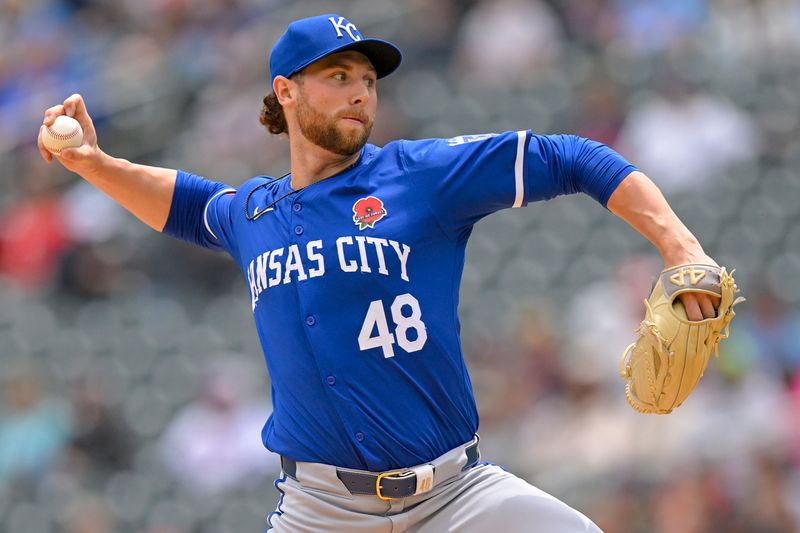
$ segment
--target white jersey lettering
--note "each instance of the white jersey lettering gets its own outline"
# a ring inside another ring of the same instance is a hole
[[[252,307],[254,311],[262,292],[275,286],[305,281],[312,278],[322,277],[326,274],[324,250],[325,245],[322,239],[306,242],[303,255],[300,244],[292,244],[288,246],[266,251],[255,256],[250,262],[245,272],[249,284]],[[388,260],[384,250],[391,247],[394,251],[399,263],[399,277],[405,281],[409,281],[407,264],[411,249],[407,244],[383,238],[367,236],[347,236],[336,238],[336,251],[341,271],[347,273],[361,272],[369,274],[375,271],[382,276],[389,276],[391,271],[398,273],[396,263]],[[353,257],[356,253],[355,246],[358,250],[358,257]],[[371,251],[374,247],[375,252],[374,257]]]
[[[360,259],[360,271],[366,273],[371,273],[371,271],[367,257],[365,243],[365,236],[356,236],[355,239],[358,244]]]
[[[270,252],[266,252],[256,257],[256,287],[259,293],[268,287],[267,272],[267,263]]]
[[[288,254],[285,267],[285,274],[283,283],[286,284],[291,282],[291,272],[297,272],[297,281],[303,281],[307,279],[307,276],[301,260],[298,245],[293,244],[288,247]]]
[[[383,247],[388,246],[388,242],[386,239],[367,236],[366,238],[366,242],[373,245],[375,249],[378,261],[378,272],[383,275],[388,275],[389,273],[386,267],[385,256],[384,258]]]
[[[411,249],[407,244],[403,243],[402,246],[402,253],[400,248],[401,244],[393,240],[388,240],[389,243],[395,251],[400,261],[401,267],[401,279],[408,282],[409,280],[407,273],[407,262],[409,254]]]
[[[259,291],[256,284],[254,270],[254,265],[255,261],[254,260],[250,262],[248,270],[248,279],[250,287],[251,297],[251,302],[253,310],[255,309],[258,298]]]
[[[338,238],[336,242],[340,266],[341,270],[345,272],[354,272],[358,269],[357,262],[353,260],[346,262],[344,254],[344,244],[352,245],[353,241],[352,237],[348,236],[344,236]]]
[[[322,249],[323,245],[322,239],[308,242],[307,247],[307,255],[309,260],[318,262],[316,268],[310,268],[308,272],[309,278],[313,278],[323,276],[325,272],[324,258],[322,254],[314,251],[314,249]]]
[[[273,250],[270,256],[269,265],[270,270],[275,271],[275,276],[269,279],[269,286],[270,288],[279,284],[281,280],[282,265],[275,259],[279,256],[283,256],[284,248]]]

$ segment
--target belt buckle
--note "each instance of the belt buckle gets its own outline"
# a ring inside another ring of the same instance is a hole
[[[381,481],[387,477],[406,477],[414,473],[410,470],[402,470],[400,471],[392,471],[380,473],[377,477],[376,482],[376,493],[379,499],[386,501],[392,500],[393,498],[389,496],[384,496],[381,491],[382,491]]]
[[[433,488],[433,483],[434,467],[430,463],[405,470],[385,472],[378,475],[376,481],[376,494],[378,498],[385,501],[389,501],[393,499],[401,499],[409,495],[405,495],[399,498],[394,498],[382,494],[382,490],[381,481],[385,478],[389,477],[393,478],[395,477],[399,478],[408,477],[412,475],[416,475],[416,484],[415,491],[412,496],[428,492]]]

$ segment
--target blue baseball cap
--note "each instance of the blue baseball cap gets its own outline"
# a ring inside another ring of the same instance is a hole
[[[269,65],[272,83],[277,76],[289,77],[318,60],[333,53],[353,50],[362,53],[369,59],[376,70],[377,77],[381,78],[393,72],[399,65],[402,59],[402,55],[398,47],[387,41],[363,37],[356,27],[344,17],[336,14],[325,14],[292,22],[273,47],[270,54]]]

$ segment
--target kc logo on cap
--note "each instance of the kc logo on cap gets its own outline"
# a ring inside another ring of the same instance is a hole
[[[360,41],[363,39],[356,26],[341,16],[336,19],[334,15],[328,18],[336,31],[338,39],[343,37],[342,31],[345,31],[353,41]]]
[[[400,50],[393,44],[383,40],[364,37],[354,24],[344,17],[336,14],[326,14],[293,21],[271,50],[269,61],[270,74],[272,83],[277,76],[290,77],[315,62],[331,54],[348,51],[359,52],[368,58],[375,69],[378,78],[382,78],[395,70],[400,64],[402,57]]]

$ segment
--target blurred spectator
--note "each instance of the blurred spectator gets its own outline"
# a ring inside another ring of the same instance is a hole
[[[601,49],[614,39],[619,33],[619,21],[616,10],[609,9],[609,0],[559,0],[550,2],[554,8],[559,9],[565,22],[566,28],[569,34],[569,40],[592,49]]]
[[[106,502],[102,499],[95,496],[81,494],[75,501],[70,504],[66,510],[64,519],[65,533],[112,533],[113,529],[113,518]]]
[[[692,472],[677,470],[653,494],[654,500],[653,504],[654,512],[652,530],[658,533],[703,533],[711,530],[712,525],[709,520],[709,512],[707,506],[707,501],[704,497],[702,483],[698,476]]]
[[[108,241],[120,232],[124,221],[124,209],[97,188],[80,178],[66,190],[61,197],[65,228],[71,240],[75,242],[88,243],[99,243]]]
[[[96,244],[83,242],[75,244],[64,257],[62,262],[58,282],[61,294],[74,296],[85,300],[108,297],[115,291],[122,273],[121,264],[125,258],[125,254],[115,254],[116,250],[110,243]]]
[[[101,367],[94,365],[76,386],[73,402],[74,419],[74,433],[71,443],[72,460],[74,469],[73,475],[91,482],[108,473],[126,469],[131,466],[136,443],[134,436],[124,421],[124,417],[110,406],[105,394],[103,383],[105,377]]]
[[[796,31],[800,24],[800,4],[795,0],[710,0],[711,15],[709,19],[710,38],[708,42],[715,43],[714,53],[722,60],[722,66],[739,70],[743,63],[751,67],[763,66],[764,62],[779,64],[796,55],[800,49],[800,34]]]
[[[38,152],[29,151],[25,157],[17,199],[0,212],[0,273],[21,286],[31,290],[44,288],[51,282],[61,257],[68,247],[69,239],[64,227],[64,218],[61,200],[54,189],[51,176],[45,171],[45,167],[35,159],[39,157]]]
[[[499,342],[495,339],[473,339],[468,354],[474,392],[479,406],[481,430],[497,434],[502,433],[511,434],[518,429],[518,417],[523,416],[541,400],[549,396],[562,394],[566,385],[560,358],[562,354],[554,320],[555,312],[550,301],[544,298],[519,305],[510,310],[505,322],[512,325],[511,331],[505,332],[508,336],[504,342]],[[514,446],[513,442],[495,442],[497,452],[501,446]],[[509,455],[500,451],[499,455]]]
[[[759,134],[752,118],[725,98],[708,93],[692,91],[684,82],[667,76],[663,81],[662,94],[648,98],[631,109],[623,126],[618,141],[619,149],[636,165],[645,171],[666,194],[682,191],[697,192],[711,187],[719,173],[736,164],[753,160],[759,152]]]
[[[747,305],[751,311],[737,318],[729,340],[721,344],[720,364],[729,378],[734,379],[746,376],[753,371],[760,371],[768,374],[779,384],[783,383],[788,387],[794,377],[800,373],[800,312],[790,308],[779,298],[768,284],[759,283],[749,292]]]
[[[82,180],[78,180],[62,195],[62,208],[65,228],[72,245],[61,262],[58,282],[60,291],[88,299],[107,296],[113,292],[123,271],[123,264],[130,259],[131,252],[126,253],[122,236],[125,214],[123,208],[93,186]]]
[[[749,499],[745,509],[752,517],[752,527],[760,533],[772,533],[797,532],[798,528],[791,515],[787,500],[792,497],[787,493],[786,480],[786,466],[781,458],[772,456],[768,454],[763,454],[755,458],[755,465],[756,469],[754,483],[753,498]]]
[[[591,500],[590,507],[585,514],[590,515],[601,530],[607,533],[631,533],[648,532],[652,531],[650,512],[647,500],[648,494],[646,487],[637,485],[627,479],[617,482],[613,478],[608,480],[601,491]]]
[[[481,0],[466,14],[457,39],[455,69],[461,81],[496,90],[507,90],[516,86],[524,85],[542,76],[540,69],[556,65],[562,46],[563,32],[559,20],[548,4],[537,0]]]
[[[0,484],[19,483],[24,486],[30,483],[35,484],[57,460],[70,438],[72,429],[69,409],[63,402],[47,396],[48,384],[42,369],[31,360],[22,360],[9,363],[2,376],[4,383],[4,398],[3,411],[0,417]]]
[[[618,38],[634,53],[656,53],[665,51],[684,40],[699,36],[704,30],[708,12],[707,0],[672,0],[668,2],[644,2],[637,0],[614,0],[616,15],[620,21]]]
[[[442,0],[432,3],[427,0],[409,0],[413,7],[407,15],[409,19],[405,24],[414,28],[414,32],[401,32],[395,41],[403,51],[408,49],[413,56],[406,55],[404,51],[404,60],[418,64],[429,64],[433,62],[441,64],[448,64],[454,51],[453,44],[457,38],[456,33],[460,27],[459,21],[470,8],[473,1],[468,2],[463,0]]]
[[[537,400],[549,395],[558,395],[563,393],[567,384],[563,368],[561,341],[555,322],[556,311],[549,300],[540,300],[520,307],[513,314],[517,322],[517,327],[511,343],[512,352],[518,363],[512,371],[512,375],[518,375],[522,381],[520,385],[524,408],[530,408]]]
[[[607,76],[599,72],[595,72],[588,80],[579,94],[579,99],[574,119],[575,124],[572,129],[579,135],[611,146],[615,145],[624,119],[625,110],[621,97],[622,88],[617,85]]]
[[[0,153],[15,148],[22,129],[30,132],[29,114],[46,101],[69,74],[68,70],[63,68],[63,62],[70,49],[66,43],[70,32],[69,21],[69,10],[66,3],[53,0],[4,0],[0,5],[0,81]],[[36,109],[37,114],[41,114],[42,110]]]
[[[795,493],[800,494],[800,370],[795,375],[790,385],[790,394],[789,399],[791,403],[790,408],[791,415],[789,420],[790,426],[787,457],[794,465],[796,481]],[[794,502],[793,510],[800,525],[800,498]]]
[[[657,277],[663,267],[657,259],[651,256],[631,256],[624,259],[617,269],[617,274],[613,279],[599,281],[583,288],[568,305],[565,315],[565,322],[570,324],[570,330],[580,334],[566,336],[563,361],[568,373],[574,380],[592,382],[611,382],[616,387],[618,378],[615,363],[626,347],[637,339],[635,331],[643,317],[644,309],[643,300],[648,296]]]
[[[253,398],[256,373],[244,362],[234,359],[225,359],[210,365],[206,370],[206,377],[198,400],[181,410],[167,428],[161,442],[162,455],[167,466],[186,489],[197,494],[217,494],[247,485],[257,485],[265,476],[279,471],[278,458],[263,447],[260,437],[260,430],[270,411],[269,406]]]

